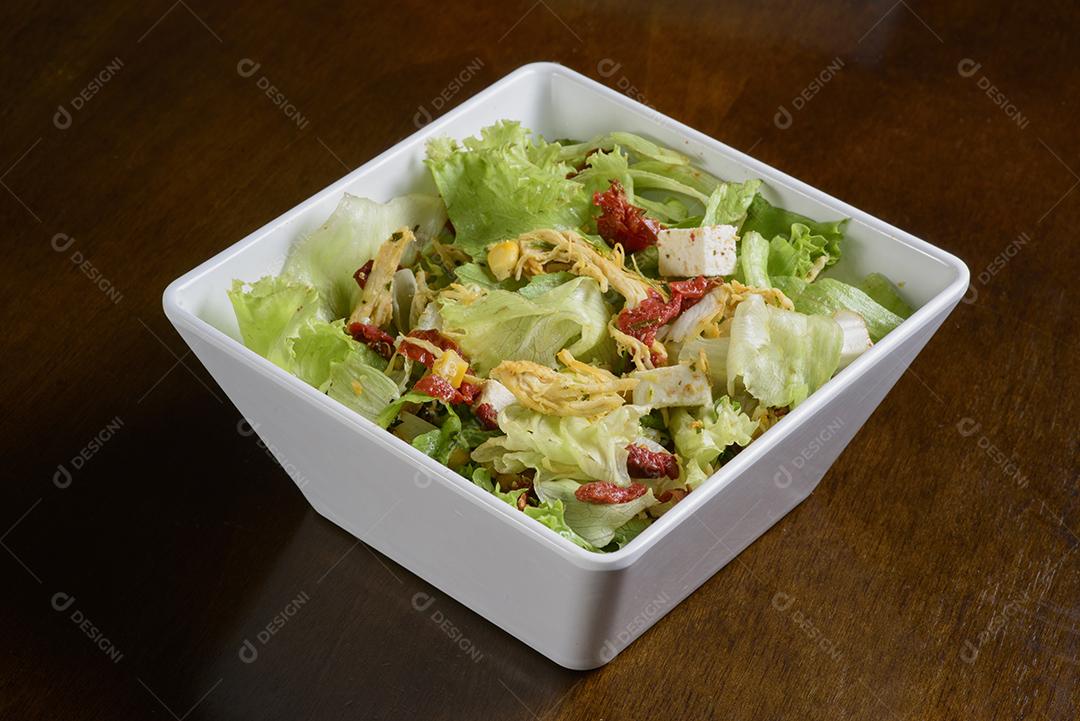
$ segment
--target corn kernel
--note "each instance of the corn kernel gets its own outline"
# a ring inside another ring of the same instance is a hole
[[[448,381],[452,387],[458,388],[463,381],[469,365],[454,350],[446,350],[442,354],[435,362],[432,367],[432,372],[442,377]]]
[[[489,268],[497,280],[505,280],[512,274],[520,256],[520,250],[517,241],[508,240],[497,243],[490,248],[487,254],[487,260]]]

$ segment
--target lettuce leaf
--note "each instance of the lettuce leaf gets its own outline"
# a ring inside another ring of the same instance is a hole
[[[615,529],[611,544],[615,545],[615,549],[604,548],[606,550],[617,550],[623,548],[643,531],[652,523],[652,519],[645,516],[636,516],[625,523],[621,526]]]
[[[682,462],[682,480],[687,488],[694,489],[715,472],[714,464],[724,450],[732,444],[744,447],[750,443],[753,433],[759,425],[752,420],[727,396],[723,396],[710,407],[702,407],[696,410],[678,409],[671,413],[669,427],[673,437],[677,453]]]
[[[763,181],[756,179],[751,179],[741,183],[721,182],[711,193],[706,204],[705,212],[701,222],[702,226],[725,224],[740,226],[747,215],[748,210]]]
[[[573,181],[582,185],[584,191],[590,203],[594,192],[607,190],[612,180],[618,181],[622,186],[630,202],[634,203],[634,186],[633,179],[629,172],[627,157],[623,154],[618,146],[614,146],[610,152],[597,151],[589,156],[586,162],[588,166],[573,177]],[[592,208],[592,214],[599,214],[599,208]]]
[[[445,329],[455,336],[479,374],[485,375],[504,359],[527,360],[556,367],[555,355],[565,347],[579,360],[609,362],[615,357],[607,327],[611,312],[595,280],[585,277],[576,277],[569,281],[531,297],[505,290],[492,290],[472,303],[442,300],[441,313]]]
[[[679,351],[678,359],[679,363],[696,363],[703,353],[706,360],[707,369],[706,373],[712,386],[716,388],[723,388],[727,381],[727,360],[730,343],[730,337],[709,338],[694,337],[684,343]]]
[[[449,466],[450,457],[453,451],[462,445],[460,438],[462,427],[462,422],[460,418],[450,405],[445,405],[447,413],[440,428],[418,435],[412,440],[411,445],[440,463]]]
[[[738,253],[739,274],[746,285],[758,288],[767,288],[772,287],[768,272],[770,249],[770,243],[756,231],[750,231],[744,234],[739,244]]]
[[[523,509],[525,514],[546,526],[557,534],[588,550],[595,551],[599,550],[572,530],[565,518],[565,507],[561,500],[550,500],[542,503],[538,506],[527,506]],[[513,490],[506,492],[502,491],[492,478],[490,471],[482,466],[474,470],[471,475],[471,480],[477,485],[511,506],[517,508],[518,500],[521,495],[527,492],[525,488]]]
[[[458,283],[468,286],[473,286],[489,290],[499,289],[503,290],[514,291],[522,287],[523,282],[510,278],[500,281],[493,276],[486,266],[473,262],[468,262],[454,268],[454,274]]]
[[[796,311],[817,316],[831,316],[839,310],[848,310],[859,314],[864,318],[872,341],[876,343],[900,324],[904,319],[876,302],[867,294],[855,287],[831,278],[821,278],[807,286],[794,300]]]
[[[794,212],[773,206],[761,195],[757,193],[751,202],[741,229],[742,234],[752,231],[757,231],[765,238],[769,239],[781,236],[788,240],[794,224],[804,225],[812,235],[819,235],[824,237],[828,243],[839,244],[842,240],[848,220],[818,222]],[[839,257],[838,244],[836,257]]]
[[[589,218],[591,198],[586,197],[581,185],[565,178],[573,169],[559,160],[560,145],[535,138],[517,122],[502,121],[481,130],[480,138],[468,138],[461,144],[446,138],[434,139],[428,142],[426,163],[445,202],[456,232],[454,244],[476,260],[483,260],[487,245],[537,228],[576,229]]]
[[[487,440],[473,451],[472,458],[478,463],[491,464],[497,473],[519,473],[529,468],[537,470],[536,480],[568,478],[584,481],[601,480],[629,486],[630,478],[626,467],[627,455],[626,447],[640,436],[640,419],[645,410],[631,405],[623,406],[595,420],[581,417],[550,416],[538,413],[516,403],[504,409],[498,416],[499,427],[506,435]]]
[[[574,531],[566,519],[566,508],[562,500],[548,500],[537,506],[526,506],[523,510],[526,515],[536,520],[564,538],[587,550],[596,551],[596,547]]]
[[[629,502],[616,504],[598,504],[579,501],[574,493],[581,484],[571,479],[542,481],[537,484],[537,495],[546,502],[561,502],[565,509],[564,516],[566,524],[579,536],[595,547],[602,548],[614,539],[616,529],[622,526],[651,506],[656,504],[656,500],[651,489],[641,496]]]
[[[800,223],[793,223],[787,237],[778,235],[771,240],[768,251],[768,272],[775,275],[797,277],[811,282],[823,268],[834,264],[840,258],[840,245],[839,238],[829,238],[824,235],[813,233],[807,225]]]
[[[360,289],[353,277],[356,270],[373,258],[379,247],[396,230],[404,226],[414,227],[419,241],[434,236],[444,226],[447,216],[442,200],[436,196],[421,194],[404,195],[383,203],[345,193],[332,215],[314,232],[293,245],[282,271],[282,276],[313,286],[330,309],[330,319],[348,316],[359,297]]]
[[[318,292],[313,287],[278,277],[266,276],[249,285],[239,280],[234,280],[228,295],[234,310],[243,343],[250,349],[286,370],[292,370],[293,354],[290,339],[296,337],[304,325],[322,313]]]
[[[768,407],[795,406],[830,379],[838,368],[843,337],[841,327],[831,318],[785,310],[766,305],[760,296],[752,295],[737,305],[731,328],[730,345],[727,363],[728,393],[735,394],[738,379],[750,394]]]
[[[315,320],[301,328],[298,335],[290,341],[294,360],[291,369],[294,374],[311,385],[325,392],[329,377],[332,364],[344,361],[350,353],[359,354],[361,360],[367,364],[380,369],[385,367],[386,361],[368,347],[358,343],[345,332],[345,322],[343,318],[331,323]]]
[[[667,163],[662,161],[646,160],[636,162],[631,165],[631,169],[666,177],[683,185],[693,188],[707,198],[722,181],[706,172],[688,164]]]
[[[328,395],[368,419],[375,421],[388,405],[399,398],[399,390],[396,383],[384,374],[380,369],[368,364],[369,354],[362,352],[369,350],[364,346],[358,344],[344,360],[331,364],[327,389]]]
[[[873,300],[891,312],[905,319],[913,313],[913,309],[901,296],[898,288],[884,275],[880,273],[871,273],[865,277],[858,287]]]

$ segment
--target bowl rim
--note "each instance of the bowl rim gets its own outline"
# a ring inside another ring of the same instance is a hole
[[[723,490],[744,471],[776,447],[779,442],[864,375],[871,367],[887,361],[891,353],[939,313],[950,309],[962,298],[969,285],[969,269],[958,257],[893,226],[791,176],[569,68],[553,62],[535,62],[521,66],[315,194],[172,281],[163,292],[162,303],[165,314],[177,328],[181,326],[302,399],[332,415],[413,466],[418,466],[466,499],[480,504],[564,559],[585,570],[619,570],[628,567]],[[459,116],[480,105],[512,83],[532,75],[561,76],[603,96],[650,121],[666,125],[685,138],[723,154],[770,184],[827,205],[830,209],[937,260],[955,273],[951,281],[888,335],[856,359],[736,455],[685,498],[619,550],[607,553],[593,552],[577,546],[430,457],[256,353],[183,306],[182,292],[247,248],[260,241],[328,196],[339,194],[358,177],[372,172],[439,131]]]

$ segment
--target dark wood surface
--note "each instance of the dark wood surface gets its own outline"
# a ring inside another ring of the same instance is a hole
[[[1077,468],[1077,228],[1080,222],[1079,68],[1075,59],[1080,17],[1067,3],[875,2],[862,7],[839,3],[573,3],[557,0],[459,4],[214,2],[127,2],[4,5],[0,73],[0,220],[4,229],[2,595],[0,717],[7,719],[569,718],[1076,719],[1080,714],[1080,505]],[[316,515],[172,330],[159,308],[165,284],[414,131],[424,109],[437,116],[523,63],[546,59],[564,63],[966,259],[974,287],[809,498],[603,670],[580,674],[559,668]],[[257,87],[265,75],[303,118],[292,119]],[[431,617],[435,609],[478,651],[470,658]],[[439,111],[437,97],[471,65],[476,69]],[[257,634],[288,608],[296,612],[264,644]],[[414,611],[416,593],[434,594],[434,610]],[[101,74],[107,78],[86,102],[72,101]],[[251,78],[237,71],[244,58],[262,64]],[[77,622],[83,618],[109,641],[95,642]],[[253,663],[240,658],[246,638],[259,650]]]

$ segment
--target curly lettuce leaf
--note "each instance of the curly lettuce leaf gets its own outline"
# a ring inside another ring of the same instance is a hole
[[[463,446],[461,440],[462,422],[460,418],[450,405],[446,405],[446,415],[440,427],[417,436],[412,440],[411,445],[440,463],[449,466],[451,454],[458,448]]]
[[[639,421],[645,410],[631,405],[623,406],[595,420],[577,417],[543,415],[518,404],[505,408],[498,416],[499,427],[505,435],[488,440],[473,451],[472,458],[479,463],[492,465],[497,473],[518,473],[534,468],[538,480],[569,478],[584,481],[601,480],[629,486],[630,478],[626,465],[628,455],[626,447],[641,435]]]
[[[445,330],[455,336],[478,372],[484,376],[504,359],[527,360],[556,368],[555,356],[562,348],[568,348],[575,357],[584,361],[609,362],[614,356],[607,325],[612,314],[595,280],[585,277],[576,277],[569,281],[533,296],[501,290],[493,290],[469,303],[443,300],[440,311]]]
[[[785,310],[766,305],[759,295],[751,295],[737,306],[731,327],[729,352],[727,361],[728,393],[734,394],[739,380],[751,395],[769,407],[795,406],[830,379],[839,366],[843,335],[841,328],[832,318]]]
[[[823,235],[812,232],[807,225],[800,223],[793,223],[787,236],[774,236],[768,248],[768,272],[773,275],[797,277],[811,282],[823,268],[834,264],[840,258],[840,248],[839,239],[831,239]]]
[[[481,130],[480,137],[468,138],[461,144],[443,137],[428,142],[426,163],[445,202],[456,232],[454,244],[476,260],[483,260],[487,245],[538,228],[570,229],[580,227],[589,217],[590,200],[582,190],[582,186],[566,178],[573,168],[559,160],[560,146],[534,137],[517,122],[502,121]]]
[[[527,515],[573,543],[591,551],[599,550],[575,532],[568,524],[565,517],[565,507],[561,500],[548,500],[537,506],[527,506],[522,510]],[[511,506],[517,509],[520,496],[528,491],[524,488],[504,492],[494,480],[488,468],[479,467],[472,472],[471,479],[475,484]]]
[[[682,460],[682,481],[688,489],[695,489],[715,471],[714,464],[727,447],[733,444],[744,447],[750,443],[753,434],[759,424],[752,420],[728,396],[723,396],[712,405],[692,410],[681,408],[671,412],[669,428],[673,438],[678,456]]]
[[[447,221],[446,209],[441,199],[436,196],[421,194],[404,195],[383,203],[345,193],[332,215],[314,232],[294,244],[284,264],[282,276],[314,287],[331,310],[329,318],[347,317],[360,296],[360,289],[353,277],[354,272],[374,257],[379,247],[396,230],[404,226],[415,228],[418,240],[434,237]]]
[[[228,295],[234,310],[243,343],[250,349],[286,370],[290,370],[293,362],[293,354],[290,340],[298,335],[303,326],[320,315],[322,310],[318,293],[314,287],[283,278],[267,276],[250,285],[235,279]]]
[[[537,506],[526,506],[522,511],[528,516],[536,520],[564,538],[581,547],[594,552],[599,549],[577,533],[572,528],[566,518],[566,508],[562,500],[548,500]]]

